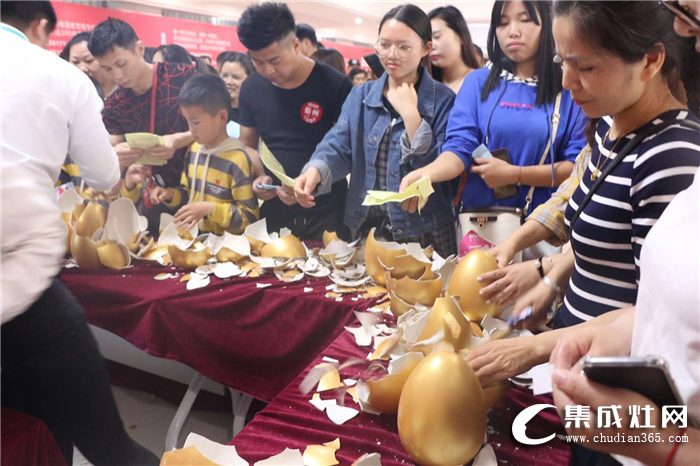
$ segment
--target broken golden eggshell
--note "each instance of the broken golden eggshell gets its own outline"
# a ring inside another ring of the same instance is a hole
[[[99,269],[101,265],[95,242],[90,238],[74,233],[71,238],[70,251],[73,258],[81,269]]]
[[[161,460],[160,466],[189,466],[193,465],[202,466],[219,466],[204,456],[195,445],[191,445],[191,446],[181,449],[172,450],[164,453]]]
[[[221,262],[226,262],[239,263],[248,258],[246,256],[242,255],[235,252],[230,249],[222,247],[216,255],[217,260]]]
[[[324,247],[328,247],[329,244],[334,241],[340,241],[340,240],[336,232],[332,232],[324,231],[322,239],[324,246]]]
[[[394,316],[399,317],[408,312],[415,307],[415,304],[408,303],[397,296],[390,290],[388,290],[388,294],[390,298],[390,302],[389,307],[391,312]]]
[[[90,237],[98,230],[104,227],[107,220],[108,211],[95,200],[89,202],[87,206],[78,218],[74,230],[79,236]]]
[[[415,462],[422,465],[450,465],[465,464],[472,460],[482,446],[486,428],[487,419],[483,392],[477,377],[465,361],[457,353],[444,351],[430,354],[415,367],[405,383],[399,404],[397,423],[400,439],[406,451]]]
[[[99,259],[102,265],[109,268],[119,270],[129,265],[130,265],[131,259],[128,248],[122,244],[117,244],[113,242],[109,243],[105,242],[105,244],[97,247],[97,251]]]
[[[393,278],[386,279],[387,285],[387,289],[396,296],[407,303],[419,303],[425,306],[433,306],[434,302],[439,296],[442,290],[442,279],[438,274],[435,279],[424,281],[416,280],[406,277],[397,280]]]
[[[248,240],[250,244],[252,254],[253,253],[255,253],[259,255],[261,254],[262,249],[267,243],[261,240],[248,235],[245,236]]]
[[[278,257],[290,259],[307,257],[306,250],[300,240],[295,236],[290,234],[265,245],[261,250],[261,257],[272,258]]]
[[[431,265],[429,262],[422,262],[411,255],[405,255],[396,257],[393,268],[386,270],[390,272],[392,278],[400,279],[406,277],[416,280],[419,279],[426,274],[426,271],[430,271]],[[381,263],[383,266],[383,261]]]
[[[425,326],[417,341],[425,341],[437,334],[440,329],[444,329],[445,337],[445,341],[451,344],[454,350],[458,351],[469,346],[471,339],[471,326],[469,321],[464,315],[454,297],[444,297],[436,299]],[[431,353],[432,346],[424,346],[419,349],[427,356]]]
[[[490,409],[498,403],[503,398],[510,387],[509,381],[500,381],[483,388],[486,409]]]
[[[403,371],[397,374],[387,375],[377,380],[369,380],[365,382],[369,390],[368,404],[378,412],[386,414],[397,414],[399,407],[399,403],[406,381],[421,360],[415,360],[407,364]]]
[[[368,235],[365,246],[365,257],[366,271],[377,284],[382,285],[386,284],[384,273],[387,269],[394,269],[396,258],[407,254],[406,249],[395,243],[381,243],[375,240],[374,235],[375,229],[372,229]]]
[[[189,249],[184,251],[173,245],[168,245],[167,250],[168,254],[174,265],[188,271],[194,270],[198,267],[206,264],[211,255],[209,247],[198,250]]]
[[[473,322],[480,322],[486,314],[497,318],[500,313],[500,306],[496,303],[489,304],[478,294],[483,285],[477,281],[477,277],[485,273],[498,269],[498,265],[493,257],[483,250],[475,249],[462,258],[452,275],[447,294],[460,296],[460,303],[463,313]]]

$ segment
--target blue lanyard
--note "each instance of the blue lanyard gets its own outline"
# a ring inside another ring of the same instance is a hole
[[[22,32],[11,26],[4,24],[0,24],[0,28],[5,31],[9,32],[21,38],[26,41],[28,41],[28,38]]]

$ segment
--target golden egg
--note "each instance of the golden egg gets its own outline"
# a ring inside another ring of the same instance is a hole
[[[410,361],[400,373],[386,376],[377,380],[370,380],[366,382],[369,392],[368,402],[370,406],[380,413],[389,414],[395,414],[398,412],[400,397],[407,379],[415,368],[421,361],[417,359],[414,361]]]
[[[424,328],[417,341],[424,341],[434,336],[440,329],[444,329],[445,333],[445,340],[452,345],[455,351],[458,351],[469,346],[471,339],[471,328],[470,323],[461,311],[455,299],[451,297],[445,297],[436,299]],[[425,346],[420,349],[426,356],[430,353],[432,346]]]
[[[416,280],[406,277],[397,280],[393,278],[389,279],[386,284],[388,290],[392,291],[394,295],[399,297],[404,301],[410,304],[419,303],[425,306],[432,306],[442,290],[442,280],[439,275],[432,280],[422,281]]]
[[[328,247],[329,244],[334,241],[340,241],[340,240],[336,232],[332,232],[324,231],[322,239],[323,241],[324,247]]]
[[[119,270],[127,266],[129,258],[128,253],[118,244],[106,244],[97,248],[98,256],[101,264],[109,268]]]
[[[295,236],[290,234],[265,245],[261,250],[261,257],[272,258],[277,257],[290,259],[297,258],[303,258],[307,257],[306,250],[300,240]]]
[[[510,386],[509,382],[507,381],[500,381],[483,388],[484,395],[485,401],[485,405],[487,409],[491,409],[495,405],[504,397]]]
[[[107,219],[107,210],[96,201],[90,201],[85,209],[79,217],[75,227],[75,231],[79,236],[90,237],[99,229],[104,227]]]
[[[498,265],[493,257],[483,250],[475,249],[461,259],[457,267],[453,273],[448,288],[448,295],[460,295],[460,303],[463,313],[473,322],[481,322],[484,316],[488,315],[496,317],[500,314],[501,308],[496,302],[488,305],[485,300],[478,294],[483,285],[477,281],[477,277],[485,273],[498,269]]]
[[[96,244],[89,238],[74,233],[71,238],[71,244],[70,249],[72,257],[78,264],[80,268],[87,269],[98,269],[102,267],[100,262]]]
[[[382,285],[386,284],[384,274],[386,267],[393,269],[397,257],[408,254],[405,248],[393,249],[386,247],[387,243],[381,244],[374,239],[374,228],[369,233],[365,246],[365,259],[366,271],[377,284]],[[380,264],[380,261],[385,267]]]
[[[465,464],[472,460],[479,450],[484,438],[487,422],[483,391],[476,376],[465,361],[453,352],[437,352],[429,355],[415,367],[405,384],[399,403],[398,416],[398,431],[402,444],[412,459],[420,465],[431,466],[449,466]]]
[[[206,248],[196,251],[191,249],[184,251],[173,245],[168,245],[167,247],[168,253],[174,265],[188,271],[193,270],[200,266],[205,265],[207,261],[211,256],[210,249]]]

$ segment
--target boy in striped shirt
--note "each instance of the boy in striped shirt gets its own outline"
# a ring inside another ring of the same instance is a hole
[[[181,185],[178,189],[158,187],[150,189],[150,200],[154,205],[163,203],[172,210],[177,210],[175,221],[179,227],[190,229],[198,223],[200,232],[210,232],[220,235],[227,231],[234,234],[242,233],[247,226],[259,219],[259,208],[257,199],[253,193],[254,168],[242,142],[228,137],[226,129],[230,104],[230,95],[220,76],[200,74],[192,77],[185,83],[178,97],[181,111],[195,140],[190,148],[185,170],[182,175]],[[121,193],[131,198],[135,190],[137,198],[139,190],[135,189],[137,183],[143,181],[142,169],[132,165],[127,173],[125,186]]]

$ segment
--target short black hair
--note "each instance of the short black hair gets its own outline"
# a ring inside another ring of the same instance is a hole
[[[365,74],[369,73],[365,70],[361,68],[352,68],[348,73],[349,78],[352,80],[356,75],[361,74]]]
[[[178,102],[181,107],[200,106],[213,116],[222,110],[228,110],[231,105],[231,99],[230,94],[223,80],[217,74],[196,74],[186,81],[179,93]]]
[[[297,38],[301,41],[307,38],[313,45],[317,46],[319,45],[316,34],[315,29],[310,25],[306,23],[300,23],[296,25],[296,34]]]
[[[57,22],[57,18],[50,1],[7,1],[3,0],[0,4],[0,16],[3,22],[20,30],[25,30],[35,19],[45,19],[49,22],[46,27],[46,32],[50,34],[55,29]]]
[[[92,55],[99,58],[103,56],[117,46],[127,49],[133,49],[134,45],[139,39],[132,26],[124,21],[110,17],[106,20],[100,23],[93,29],[88,46]]]
[[[273,3],[267,2],[249,6],[243,13],[239,21],[238,30],[238,36],[240,41],[248,50],[255,51],[261,50],[285,38],[291,33],[295,32],[295,20],[291,11],[287,5],[283,3]]]
[[[84,31],[75,35],[68,41],[59,55],[59,57],[67,61],[71,60],[70,59],[70,50],[73,45],[83,42],[89,42],[90,37],[91,33],[88,31]]]
[[[146,46],[144,52],[144,59],[147,63],[152,64],[153,62],[153,55],[154,57],[156,50],[157,52],[157,48],[155,47]]]

